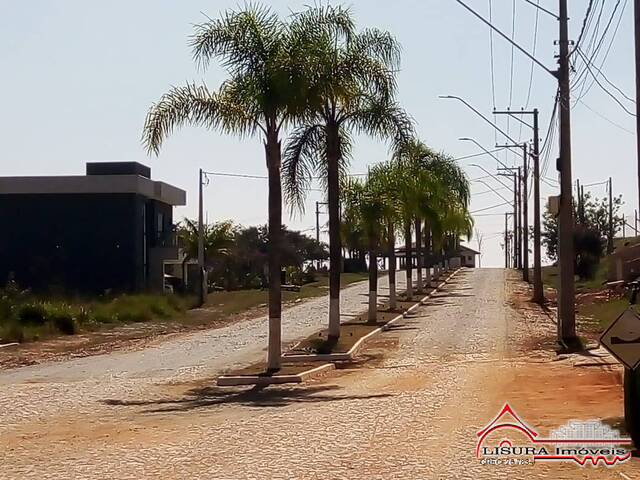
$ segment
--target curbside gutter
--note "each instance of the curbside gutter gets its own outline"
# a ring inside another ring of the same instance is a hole
[[[434,288],[430,293],[419,300],[406,311],[359,339],[348,352],[331,354],[307,354],[283,355],[281,360],[289,362],[328,362],[298,374],[265,376],[229,375],[222,375],[217,378],[217,386],[244,386],[248,385],[265,386],[277,384],[298,383],[320,376],[329,371],[335,369],[335,364],[330,362],[347,361],[352,360],[368,340],[381,332],[389,330],[392,325],[405,318],[407,314],[418,308],[436,292],[446,285],[448,281],[457,274],[461,268],[457,268]],[[438,280],[438,277],[431,280]]]
[[[450,279],[456,275],[460,268],[457,268],[447,277],[440,283],[427,295],[419,300],[406,311],[390,320],[382,326],[372,331],[358,340],[351,348],[348,352],[344,353],[322,354],[298,354],[288,355],[285,353],[281,359],[291,362],[336,361],[348,361],[353,359],[358,352],[364,345],[366,341],[383,331],[387,331],[392,325],[405,318],[407,314],[415,310],[431,297],[435,293],[441,289]]]
[[[298,374],[265,376],[230,376],[223,375],[217,378],[217,386],[237,386],[248,385],[265,386],[274,384],[297,383],[301,383],[305,381],[319,376],[331,370],[335,369],[335,364],[331,363],[327,363]]]

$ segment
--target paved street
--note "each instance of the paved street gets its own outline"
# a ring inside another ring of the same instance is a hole
[[[210,377],[223,366],[262,355],[262,338],[255,344],[257,324],[249,322],[156,345],[142,352],[122,353],[20,369],[0,374],[0,450],[4,453],[0,478],[43,478],[326,479],[418,479],[539,478],[560,479],[605,478],[637,478],[635,464],[612,469],[541,465],[513,467],[483,466],[474,458],[475,433],[494,418],[507,400],[533,425],[546,429],[582,413],[572,407],[572,392],[562,392],[562,386],[545,393],[549,379],[538,379],[542,368],[554,369],[543,352],[525,353],[522,344],[535,326],[525,323],[508,305],[505,291],[510,287],[502,269],[462,270],[449,285],[398,327],[379,336],[363,354],[369,361],[345,368],[302,386],[272,387],[259,391],[214,388]],[[314,300],[287,312],[285,327],[289,340],[319,326],[325,318],[326,300]],[[363,285],[348,288],[344,296],[346,311],[364,310]],[[530,392],[540,383],[540,401],[530,399]],[[555,413],[545,413],[552,404]]]

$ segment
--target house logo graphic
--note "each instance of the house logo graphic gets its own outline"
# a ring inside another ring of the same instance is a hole
[[[483,465],[531,465],[537,462],[568,462],[583,466],[605,466],[610,467],[627,461],[631,456],[632,440],[620,436],[619,432],[599,421],[571,421],[562,427],[551,432],[548,438],[541,437],[539,433],[522,420],[509,404],[505,404],[501,411],[490,423],[477,433],[476,456]]]

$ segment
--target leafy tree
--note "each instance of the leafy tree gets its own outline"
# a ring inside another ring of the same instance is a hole
[[[329,335],[333,340],[340,336],[340,267],[341,263],[340,206],[340,177],[346,172],[351,150],[351,132],[363,133],[384,139],[390,138],[395,145],[406,141],[412,131],[411,121],[394,100],[396,88],[396,73],[399,67],[400,49],[398,43],[389,33],[369,28],[358,33],[348,10],[327,5],[311,7],[296,16],[291,26],[295,30],[313,32],[313,53],[307,66],[308,90],[307,108],[301,125],[293,132],[285,151],[284,172],[285,195],[293,205],[302,208],[306,190],[314,175],[320,175],[327,192],[330,247],[330,292]],[[339,16],[345,20],[339,25],[323,20],[328,16]]]
[[[608,198],[592,197],[591,193],[587,192],[579,206],[577,201],[573,202],[576,225],[574,232],[574,262],[576,274],[583,279],[591,278],[595,272],[595,267],[600,260],[610,237],[609,226],[609,207]],[[543,215],[543,230],[541,234],[542,242],[545,247],[547,256],[550,260],[557,261],[558,251],[558,225],[557,218],[547,209]],[[620,211],[623,203],[621,195],[613,198],[612,210],[614,219],[613,226],[613,233],[614,237],[619,231],[621,218]]]

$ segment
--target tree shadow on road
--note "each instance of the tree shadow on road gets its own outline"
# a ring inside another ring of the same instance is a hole
[[[233,405],[251,408],[280,407],[285,407],[293,404],[373,399],[389,397],[391,394],[349,395],[340,394],[341,387],[337,385],[310,385],[306,386],[277,386],[244,388],[240,387],[228,387],[206,386],[194,388],[188,391],[180,398],[171,398],[148,400],[127,400],[111,399],[103,400],[101,403],[116,407],[134,407],[138,406],[147,407],[139,413],[159,413],[182,412],[221,405]]]

